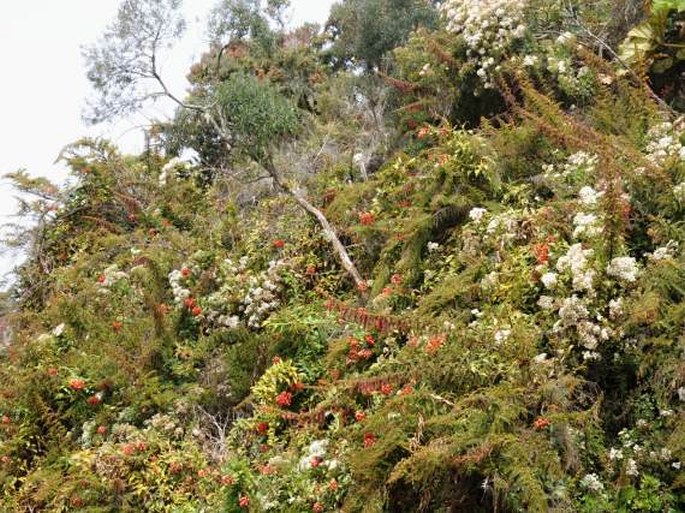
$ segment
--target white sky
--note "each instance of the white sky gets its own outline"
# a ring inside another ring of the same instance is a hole
[[[141,131],[137,127],[146,121],[142,116],[124,120],[112,126],[87,127],[80,119],[89,90],[81,55],[81,45],[93,43],[115,16],[120,0],[2,0],[0,8],[0,62],[3,68],[0,89],[0,176],[23,167],[32,175],[42,175],[60,183],[66,176],[64,169],[54,161],[64,146],[86,135],[107,137],[129,152],[138,151],[142,143]],[[205,15],[217,0],[184,0],[184,6],[188,27],[184,40],[180,42],[162,63],[164,76],[172,90],[183,96],[186,86],[185,76],[190,66],[207,48],[205,33]],[[295,26],[307,21],[323,23],[334,0],[292,0],[291,24]],[[10,185],[3,179],[0,183],[0,225],[12,220],[15,206]],[[0,259],[0,277],[6,275],[15,264],[18,257],[4,254]],[[148,112],[148,116],[160,118],[174,111],[171,105],[160,104]]]

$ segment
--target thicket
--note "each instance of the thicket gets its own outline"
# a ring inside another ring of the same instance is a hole
[[[67,146],[61,156],[73,174],[64,189],[22,173],[13,174],[35,226],[17,231],[12,243],[28,247],[29,257],[16,274],[13,342],[3,351],[0,369],[0,478],[3,511],[299,512],[462,511],[685,512],[685,365],[685,124],[681,116],[684,12],[680,1],[656,1],[644,12],[637,2],[555,2],[532,0],[450,0],[446,2],[346,1],[336,7],[326,30],[311,26],[290,30],[280,24],[287,2],[222,1],[212,14],[213,44],[189,74],[193,87],[173,120],[150,128],[148,149],[140,155],[123,155],[107,141],[83,140]],[[91,78],[102,99],[96,115],[124,112],[147,99],[132,89],[113,91],[104,74],[121,69],[92,66]],[[160,8],[169,34],[180,28],[175,2],[125,1],[119,23],[137,9]],[[343,246],[359,277],[343,265],[336,241]],[[92,64],[115,56],[92,49]],[[197,155],[191,162],[178,157],[190,149]],[[323,215],[328,232],[306,203]],[[142,59],[137,70],[156,71]]]

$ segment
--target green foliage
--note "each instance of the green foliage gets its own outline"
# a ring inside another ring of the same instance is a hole
[[[332,54],[374,68],[393,47],[394,72],[365,78],[327,66],[320,39],[311,27],[289,33],[274,28],[285,2],[223,2],[215,12],[221,42],[194,68],[192,97],[208,110],[180,110],[176,120],[155,133],[174,154],[189,146],[199,150],[201,165],[159,155],[156,143],[140,156],[124,156],[105,141],[83,140],[66,147],[62,155],[74,176],[63,190],[19,171],[11,176],[25,199],[22,208],[41,223],[24,237],[31,249],[17,286],[12,341],[0,354],[0,497],[3,511],[282,511],[287,512],[488,511],[682,511],[685,507],[683,401],[685,397],[684,351],[685,135],[681,122],[669,122],[633,76],[570,41],[589,37],[580,24],[558,42],[556,31],[569,19],[595,30],[609,27],[610,2],[593,2],[577,16],[554,3],[547,12],[527,3],[527,32],[505,51],[494,51],[501,69],[490,77],[497,89],[486,89],[462,33],[433,28],[435,7],[425,2],[414,13],[431,21],[409,36],[417,21],[404,10],[418,7],[413,2],[344,2],[336,12],[342,28]],[[329,242],[308,216],[258,180],[264,167],[298,179],[302,195],[330,221],[364,278],[354,290]],[[374,41],[353,34],[366,24],[383,33]],[[495,117],[482,121],[488,95],[497,100]]]

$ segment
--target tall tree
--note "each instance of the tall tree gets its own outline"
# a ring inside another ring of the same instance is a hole
[[[226,82],[212,86],[192,104],[182,100],[168,89],[158,69],[159,53],[183,32],[184,23],[179,11],[181,0],[125,0],[114,23],[99,42],[85,51],[88,67],[88,77],[98,94],[98,100],[93,106],[92,121],[97,122],[133,112],[149,101],[162,96],[169,98],[185,111],[196,111],[211,125],[231,152],[246,156],[262,167],[277,188],[291,197],[319,224],[336,252],[344,268],[358,287],[364,282],[345,247],[321,210],[311,203],[297,187],[290,185],[274,163],[273,153],[276,146],[296,133],[297,123],[296,108],[265,80],[260,81],[253,76],[241,74],[233,75]],[[219,8],[236,9],[240,12],[225,13],[222,20],[230,20],[220,30],[234,35],[247,37],[247,26],[239,21],[249,14],[244,8],[256,7],[259,3],[246,0],[221,2]],[[287,2],[271,0],[267,5],[277,12]]]

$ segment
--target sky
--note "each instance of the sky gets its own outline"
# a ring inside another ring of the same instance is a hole
[[[22,0],[4,1],[0,11],[0,61],[3,67],[0,89],[0,175],[23,168],[35,176],[44,176],[61,184],[67,175],[63,165],[54,162],[64,146],[85,136],[100,136],[108,138],[127,152],[139,151],[142,145],[142,126],[150,116],[161,120],[173,113],[173,104],[161,102],[147,111],[146,116],[138,115],[109,125],[87,126],[81,119],[90,90],[81,53],[82,46],[95,43],[115,16],[121,0]],[[162,72],[172,91],[182,96],[188,86],[185,77],[191,64],[197,60],[208,45],[205,29],[206,14],[217,0],[184,0],[183,7],[188,26],[185,37],[166,55],[161,64]],[[296,26],[306,21],[323,23],[334,0],[291,0],[291,26]],[[13,199],[14,192],[5,178],[0,183],[0,224],[15,221],[16,204]],[[0,278],[7,275],[22,257],[5,252],[0,257]]]

